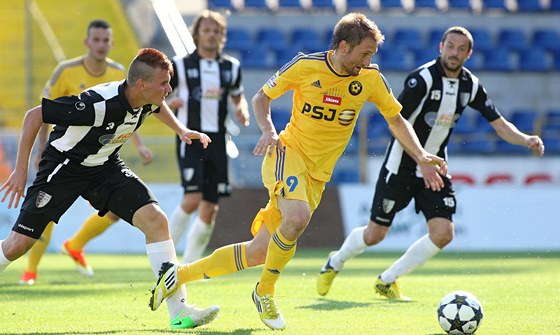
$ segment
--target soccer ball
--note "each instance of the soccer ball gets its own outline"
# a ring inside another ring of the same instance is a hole
[[[439,323],[443,330],[452,335],[472,334],[477,330],[480,325],[483,318],[483,312],[482,305],[475,296],[468,292],[464,291],[453,291],[444,297],[440,302],[437,311],[438,319]]]

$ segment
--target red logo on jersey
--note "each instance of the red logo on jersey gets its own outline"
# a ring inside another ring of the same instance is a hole
[[[329,95],[324,95],[323,98],[323,103],[331,104],[336,105],[341,105],[342,98],[340,97],[333,96]]]

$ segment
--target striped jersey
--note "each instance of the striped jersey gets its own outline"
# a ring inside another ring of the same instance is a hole
[[[487,121],[491,122],[499,118],[500,114],[491,100],[477,77],[464,67],[457,78],[447,78],[439,58],[427,63],[410,73],[405,80],[404,88],[398,99],[403,106],[402,114],[412,125],[424,149],[430,153],[438,156],[447,159],[446,148],[450,135],[467,105],[480,112]],[[384,164],[388,171],[394,174],[401,173],[422,177],[416,163],[404,150],[401,144],[393,138],[389,145]]]
[[[42,97],[53,99],[63,96],[77,95],[87,88],[95,86],[100,84],[124,79],[126,76],[125,68],[120,64],[108,58],[105,61],[107,66],[105,72],[98,76],[92,75],[86,68],[84,64],[85,56],[81,56],[61,62],[55,69],[49,80],[46,84],[42,92]]]
[[[228,96],[240,96],[243,92],[243,87],[241,81],[241,68],[238,59],[220,53],[216,59],[202,58],[196,51],[185,57],[176,57],[172,60],[175,74],[170,83],[172,87],[182,99],[186,103],[177,110],[177,118],[190,129],[207,133],[225,133],[225,123],[228,110]]]
[[[118,151],[125,142],[142,123],[149,114],[159,112],[159,106],[147,105],[137,109],[132,108],[126,98],[124,91],[126,85],[126,80],[118,82],[111,82],[93,87],[84,91],[77,96],[66,96],[53,100],[43,98],[42,103],[43,122],[56,125],[49,137],[49,144],[46,149],[47,153],[62,160],[67,159],[71,161],[88,167],[99,166],[118,158]]]
[[[265,94],[272,99],[277,98],[289,90],[293,90],[293,103],[290,121],[280,135],[282,143],[296,150],[305,159],[310,176],[321,181],[329,181],[336,163],[346,146],[351,136],[361,109],[366,102],[373,102],[385,117],[397,116],[401,109],[401,105],[393,95],[389,85],[375,64],[361,70],[357,76],[338,74],[329,58],[333,50],[306,55],[301,53],[275,73],[262,88]]]

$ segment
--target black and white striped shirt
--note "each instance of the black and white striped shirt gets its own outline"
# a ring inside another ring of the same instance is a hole
[[[458,78],[450,78],[446,77],[439,58],[427,63],[410,73],[405,81],[404,89],[398,99],[403,106],[401,115],[411,123],[421,143],[425,150],[440,157],[447,159],[446,147],[450,136],[456,124],[466,107],[469,106],[481,113],[485,119],[491,122],[499,118],[500,114],[488,96],[478,78],[467,69],[463,68]],[[415,174],[419,177],[422,177],[415,161],[405,153],[401,144],[393,138],[389,145],[385,159],[384,165],[392,174]]]
[[[243,92],[243,87],[241,83],[241,70],[239,61],[231,56],[220,54],[214,59],[201,58],[197,51],[185,57],[177,57],[173,59],[173,64],[175,75],[171,80],[171,86],[186,103],[177,112],[177,118],[190,129],[207,133],[225,133],[225,125],[228,103],[228,96],[240,96]]]
[[[46,151],[57,157],[66,158],[73,162],[89,167],[99,166],[118,158],[118,151],[125,142],[142,123],[149,114],[159,112],[159,107],[154,105],[146,105],[135,110],[131,107],[124,94],[125,81],[119,81],[99,85],[83,91],[79,96],[67,96],[52,100],[44,98],[42,102],[42,108],[43,122],[56,125],[50,135]]]

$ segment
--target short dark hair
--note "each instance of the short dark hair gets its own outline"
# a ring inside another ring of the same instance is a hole
[[[139,50],[138,54],[136,56],[132,61],[129,67],[127,78],[127,82],[130,84],[134,83],[139,79],[143,79],[147,81],[151,80],[153,75],[153,69],[158,68],[169,71],[169,72],[172,77],[174,73],[171,61],[168,58],[163,52],[153,48],[144,48]]]
[[[444,43],[448,35],[454,33],[452,34],[457,34],[462,35],[467,37],[469,41],[469,50],[473,49],[474,45],[474,41],[472,36],[471,34],[466,28],[458,26],[454,26],[447,29],[444,34],[441,41],[442,45]]]
[[[95,28],[110,29],[111,27],[111,26],[107,21],[100,19],[96,19],[91,21],[90,22],[87,29],[87,36],[89,36],[91,28]]]
[[[351,48],[352,48],[358,45],[367,37],[372,38],[379,46],[384,42],[384,37],[380,30],[374,22],[361,13],[350,13],[343,16],[334,28],[333,35],[333,39],[331,43],[331,49],[337,49],[341,41],[345,40]]]

